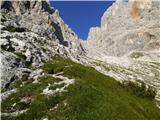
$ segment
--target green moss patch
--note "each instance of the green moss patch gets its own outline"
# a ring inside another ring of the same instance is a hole
[[[25,60],[26,60],[26,57],[23,53],[17,52],[14,53],[18,56],[18,58]]]

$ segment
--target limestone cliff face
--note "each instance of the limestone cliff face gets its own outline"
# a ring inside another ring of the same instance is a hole
[[[13,81],[22,77],[23,73],[29,75],[33,70],[29,69],[32,67],[37,69],[46,61],[56,54],[58,54],[69,57],[72,59],[77,60],[79,55],[83,55],[84,51],[78,37],[64,22],[59,15],[57,10],[56,10],[50,6],[49,2],[45,1],[2,1],[1,4],[1,39],[0,44],[2,49],[1,52],[1,59],[2,63],[1,68],[2,74],[1,72],[2,78],[2,88],[9,84]]]
[[[83,42],[83,46],[84,46],[88,57],[91,58],[87,62],[98,70],[107,75],[111,76],[120,81],[126,80],[133,81],[142,81],[149,85],[154,86],[157,90],[157,94],[156,99],[160,101],[160,74],[159,76],[160,70],[160,34],[160,1],[152,0],[129,0],[129,2],[123,2],[122,0],[118,0],[110,7],[106,11],[103,15],[101,19],[101,25],[98,27],[94,27],[90,29],[87,40]]]
[[[2,18],[4,13],[4,19],[6,19],[6,22],[3,23],[7,26],[23,27],[29,30],[42,36],[47,36],[52,39],[53,39],[61,44],[70,48],[75,47],[77,47],[78,49],[78,45],[80,46],[80,44],[78,40],[78,36],[68,27],[60,17],[57,10],[52,9],[48,2],[44,1],[39,1],[41,2],[35,1],[12,1],[14,2],[4,1],[1,6],[2,8]],[[79,48],[80,50],[81,48],[79,46]],[[77,46],[74,45],[77,44]],[[72,40],[72,44],[71,42]]]
[[[131,53],[135,51],[146,51],[157,50],[160,46],[160,2],[154,0],[140,1],[132,0],[128,2],[119,1],[115,2],[103,15],[101,19],[101,26],[99,27],[92,28],[90,29],[87,41],[88,46],[92,45],[94,47],[100,51],[101,53],[112,56],[123,56]]]

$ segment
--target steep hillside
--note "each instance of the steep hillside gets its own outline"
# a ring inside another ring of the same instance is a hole
[[[83,63],[89,64],[94,67],[98,70],[107,75],[109,75],[120,81],[126,80],[133,81],[144,81],[148,85],[150,85],[156,88],[158,92],[157,93],[156,99],[160,101],[160,21],[160,2],[155,0],[140,1],[134,0],[129,0],[128,2],[124,2],[121,0],[117,0],[112,6],[106,10],[101,19],[101,27],[95,27],[91,28],[88,37],[87,41],[83,42],[82,43],[85,48],[88,57],[84,58]]]
[[[140,96],[145,94],[145,92],[140,93],[140,92],[141,88],[132,88],[131,87],[131,91],[128,90],[118,82],[112,78],[104,75],[100,73],[91,67],[87,67],[77,63],[75,63],[68,59],[59,57],[54,57],[49,61],[42,66],[42,73],[36,81],[31,79],[23,79],[14,83],[14,85],[16,88],[16,92],[5,99],[2,103],[2,120],[10,119],[21,120],[46,119],[52,120],[56,119],[65,120],[67,119],[72,120],[85,120],[83,119],[92,120],[98,120],[96,119],[105,120],[107,119],[112,120],[118,119],[127,120],[146,120],[151,119],[158,120],[160,116],[160,110],[156,107],[156,103],[154,99],[147,96]],[[135,89],[138,94],[133,93],[132,89]]]
[[[45,1],[0,1],[1,9],[1,23],[0,27],[1,31],[0,42],[1,49],[0,53],[1,65],[0,63],[1,81],[1,114],[2,120],[107,120],[105,119],[114,120],[159,120],[160,116],[160,63],[159,58],[160,38],[159,9],[160,2],[149,0],[147,2],[131,0],[128,2],[116,1],[104,14],[102,18],[100,27],[91,28],[87,41],[81,43],[78,37],[63,21],[56,10],[50,6],[49,2]]]

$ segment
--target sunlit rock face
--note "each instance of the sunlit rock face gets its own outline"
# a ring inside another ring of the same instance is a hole
[[[148,85],[150,85],[156,88],[158,92],[157,93],[156,99],[160,100],[160,41],[160,1],[152,0],[130,0],[127,2],[123,2],[123,0],[117,0],[113,5],[106,10],[101,19],[101,25],[96,27],[91,28],[88,35],[87,41],[82,43],[85,48],[88,57],[93,58],[86,64],[90,64],[98,70],[107,75],[109,75],[121,81],[121,80],[144,81]]]
[[[101,26],[99,27],[92,28],[90,29],[87,41],[88,44],[99,49],[103,53],[107,55],[116,56],[122,56],[128,54],[133,51],[148,51],[158,49],[160,46],[160,39],[159,41],[160,33],[160,21],[159,23],[160,17],[160,13],[159,15],[160,7],[160,2],[154,0],[142,1],[130,0],[132,1],[126,2],[118,1],[115,3],[109,8],[107,10],[103,15],[101,19]]]
[[[56,10],[50,6],[49,2],[43,1],[1,1],[1,31],[2,29],[0,45],[2,49],[1,52],[1,56],[2,64],[1,69],[2,87],[8,86],[12,81],[19,79],[23,76],[23,73],[28,75],[33,72],[30,68],[38,69],[42,64],[56,54],[69,57],[74,60],[78,60],[79,56],[84,54],[84,51],[78,37],[64,22],[59,15],[57,10]]]

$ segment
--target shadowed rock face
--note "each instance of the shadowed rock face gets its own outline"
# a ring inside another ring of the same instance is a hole
[[[72,59],[77,60],[79,55],[83,55],[84,51],[78,37],[64,22],[60,17],[57,10],[56,10],[50,6],[49,2],[43,1],[1,1],[1,29],[2,31],[0,44],[2,49],[1,54],[2,64],[1,68],[2,72],[2,88],[14,81],[12,78],[20,79],[23,75],[24,72],[29,74],[33,72],[30,68],[38,69],[42,64],[56,54],[60,54],[60,55],[69,57]]]

